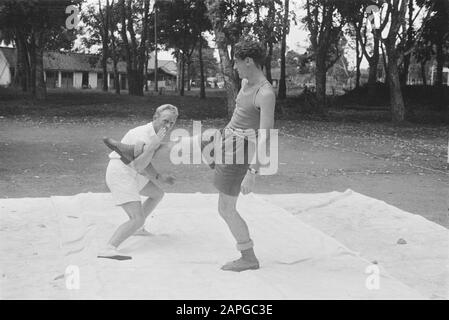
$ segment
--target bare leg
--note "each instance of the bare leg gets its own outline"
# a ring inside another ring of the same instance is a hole
[[[140,228],[142,227],[145,221],[144,214],[141,202],[137,201],[132,201],[134,202],[129,202],[122,205],[122,207],[126,212],[130,218],[128,221],[119,226],[109,241],[108,244],[116,248],[125,240],[133,234]]]
[[[142,189],[141,194],[149,198],[142,204],[144,220],[148,219],[147,218],[159,203],[164,196],[164,191],[151,181],[149,181],[147,185]],[[152,234],[144,229],[144,226],[140,227],[133,235],[149,236]]]
[[[236,204],[238,197],[230,196],[220,192],[219,197],[218,210],[220,215],[227,224],[237,243],[237,249],[241,252],[242,256],[239,260],[229,262],[222,267],[223,270],[232,271],[238,271],[236,272],[252,269],[259,269],[259,264],[253,249],[253,243],[251,239],[247,225],[236,209]]]

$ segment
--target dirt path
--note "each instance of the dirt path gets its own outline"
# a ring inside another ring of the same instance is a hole
[[[54,195],[71,195],[83,192],[108,192],[104,179],[108,151],[101,141],[101,137],[107,135],[119,138],[130,128],[146,122],[120,118],[104,120],[98,119],[80,120],[54,119],[50,121],[28,120],[12,118],[2,118],[0,122],[0,198],[39,197]],[[280,164],[278,174],[270,177],[261,177],[255,191],[261,193],[311,193],[336,191],[343,191],[349,188],[355,191],[384,201],[412,213],[419,214],[437,223],[449,228],[448,205],[449,175],[442,171],[431,171],[417,168],[402,160],[383,159],[345,148],[326,147],[312,139],[297,138],[290,136],[280,136],[279,160]],[[215,192],[211,183],[213,172],[203,165],[193,165],[188,170],[183,166],[175,167],[174,172],[178,182],[173,186],[165,188],[167,192]]]

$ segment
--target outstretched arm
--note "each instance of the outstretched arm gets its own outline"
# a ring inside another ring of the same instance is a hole
[[[143,171],[141,174],[145,176],[151,180],[154,181],[166,183],[171,185],[175,183],[175,178],[172,176],[158,173],[154,166],[150,163]]]
[[[140,173],[144,171],[146,167],[150,164],[156,151],[161,144],[161,142],[166,133],[166,128],[161,128],[158,133],[150,138],[150,143],[145,145],[143,149],[143,153],[135,158],[130,164],[130,166]]]

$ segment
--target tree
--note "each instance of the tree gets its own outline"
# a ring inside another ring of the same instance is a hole
[[[180,60],[181,77],[180,90],[180,95],[184,95],[185,73],[187,63],[187,72],[188,88],[190,91],[191,70],[192,62],[192,55],[198,44],[202,38],[202,33],[211,30],[211,23],[207,16],[207,9],[203,1],[199,0],[175,0],[171,5],[166,7],[164,16],[158,20],[162,21],[161,28],[162,39],[161,41],[165,43],[167,48],[175,49],[177,53],[177,59]]]
[[[361,72],[360,68],[362,60],[364,55],[362,50],[361,45],[358,34],[356,30],[357,27],[350,23],[349,26],[345,32],[346,36],[351,40],[347,42],[350,49],[355,51],[355,56],[356,60],[355,65],[355,87],[358,88],[360,87]]]
[[[289,26],[290,22],[289,17],[289,0],[285,0],[284,8],[284,12],[282,32],[281,51],[281,70],[278,95],[279,100],[285,99],[287,95],[286,80],[286,56],[285,58],[286,50],[286,38],[289,32]]]
[[[434,84],[439,90],[441,105],[441,109],[445,108],[444,104],[443,69],[445,62],[448,58],[449,54],[449,5],[447,1],[439,0],[426,0],[418,1],[418,3],[428,8],[430,13],[432,13],[428,20],[423,22],[424,27],[422,31],[422,39],[420,43],[420,48],[418,54],[422,61],[427,61],[431,54],[434,54],[436,59],[436,76]],[[431,51],[428,50],[432,47]]]
[[[125,54],[124,49],[124,45],[120,38],[119,33],[118,24],[120,20],[120,8],[118,4],[112,1],[110,7],[109,15],[110,19],[109,31],[110,33],[109,38],[111,47],[109,51],[110,56],[112,60],[113,65],[114,79],[114,86],[116,94],[120,94],[120,90],[121,86],[119,77],[118,66],[118,61],[124,60]],[[106,81],[104,77],[102,78]]]
[[[342,3],[337,0],[306,0],[305,8],[307,13],[303,20],[305,22],[310,34],[311,49],[316,66],[316,87],[317,111],[320,113],[325,113],[326,103],[326,72],[339,58],[341,54],[339,50],[339,41],[342,34],[343,21],[339,15],[338,10],[338,6]]]
[[[203,99],[206,97],[205,90],[205,83],[204,70],[203,51],[203,38],[201,37],[199,41],[199,45],[198,50],[199,54],[200,72],[200,98]]]
[[[134,95],[143,96],[144,80],[144,68],[146,61],[146,52],[148,36],[149,10],[150,0],[146,0],[135,2],[131,0],[120,0],[119,4],[120,10],[121,27],[120,32],[125,52],[127,67],[129,94]]]
[[[215,77],[219,71],[218,62],[214,55],[214,49],[209,47],[206,40],[202,39],[199,43],[198,47],[194,51],[192,55],[191,75],[192,79],[200,79],[200,97],[206,97],[202,95],[201,83],[206,83],[206,77]]]
[[[209,18],[212,24],[215,37],[215,41],[219,52],[221,70],[225,80],[225,87],[227,95],[227,100],[228,116],[232,115],[235,105],[235,101],[240,83],[238,78],[233,69],[233,58],[234,44],[238,42],[242,35],[244,30],[250,29],[248,19],[251,12],[251,6],[247,3],[243,1],[233,0],[206,0]],[[230,46],[230,52],[227,50]]]
[[[67,47],[74,38],[72,32],[67,32],[66,25],[67,15],[65,11],[68,6],[72,5],[79,4],[81,0],[61,0],[56,2],[42,1],[37,0],[23,1],[5,0],[0,3],[0,30],[13,36],[18,54],[18,64],[19,74],[25,78],[20,81],[24,90],[30,89],[34,97],[38,99],[46,99],[46,86],[44,78],[43,53],[46,49],[58,47]]]
[[[390,27],[387,37],[383,41],[385,45],[388,62],[388,83],[390,92],[392,120],[395,122],[401,122],[405,120],[405,106],[400,83],[398,66],[400,57],[400,52],[397,51],[398,34],[402,23],[405,17],[408,0],[386,0],[387,8],[386,16],[384,23],[386,23],[389,19]]]
[[[427,44],[423,39],[420,39],[415,50],[413,54],[417,61],[420,65],[422,82],[425,87],[427,84],[426,65],[429,60],[430,62],[432,55],[432,47]]]
[[[82,39],[83,44],[88,48],[90,48],[95,45],[101,45],[101,49],[100,53],[103,78],[102,91],[108,91],[107,73],[107,61],[110,55],[109,52],[109,48],[111,44],[110,38],[111,34],[110,30],[112,26],[111,19],[111,9],[114,4],[113,0],[111,4],[106,0],[106,4],[103,8],[100,0],[98,0],[98,3],[88,5],[83,11],[81,16],[84,26],[84,34],[87,34]]]
[[[293,50],[289,50],[286,54],[286,73],[290,74],[301,73],[305,73],[304,69],[305,69],[306,60],[305,62],[304,60],[306,59],[306,55],[302,55],[299,53]]]
[[[360,86],[360,65],[364,56],[369,64],[368,87],[368,93],[370,97],[376,94],[377,73],[380,56],[380,46],[382,29],[374,26],[374,22],[370,19],[366,19],[366,16],[372,17],[374,13],[369,9],[380,6],[380,4],[372,0],[346,0],[340,4],[339,9],[340,13],[349,24],[351,30],[348,30],[349,36],[355,37],[356,63],[356,87]]]
[[[402,66],[400,70],[400,82],[403,87],[406,86],[408,77],[410,62],[412,54],[411,50],[414,45],[415,39],[415,32],[413,24],[414,23],[414,19],[413,15],[414,11],[414,0],[409,0],[408,7],[408,17],[407,22],[408,26],[403,29],[403,48],[404,54]],[[407,23],[404,20],[403,24]]]
[[[253,24],[252,31],[255,34],[259,41],[263,43],[267,52],[266,60],[264,65],[267,79],[270,83],[272,82],[271,71],[274,45],[280,41],[282,34],[283,21],[282,8],[282,0],[255,0],[253,8],[256,18]]]
[[[98,26],[100,30],[101,37],[102,43],[102,61],[103,79],[107,79],[107,60],[109,56],[109,51],[110,39],[109,41],[110,33],[110,25],[111,7],[108,0],[106,0],[106,4],[104,8],[102,8],[101,1],[102,0],[98,0],[99,12]],[[108,91],[108,85],[107,81],[103,81],[103,85],[102,90],[104,91]]]

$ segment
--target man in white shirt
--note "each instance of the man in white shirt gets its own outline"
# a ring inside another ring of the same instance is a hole
[[[151,123],[131,129],[120,142],[136,146],[136,152],[142,153],[138,158],[126,164],[117,152],[111,152],[109,156],[110,160],[106,172],[106,182],[117,205],[122,207],[129,217],[128,221],[119,226],[109,241],[106,247],[101,250],[97,257],[104,258],[111,258],[120,260],[131,259],[131,257],[122,255],[117,249],[120,244],[132,235],[150,235],[144,228],[145,220],[163,198],[164,192],[154,181],[173,184],[174,177],[159,174],[150,163],[154,154],[160,146],[163,138],[173,127],[178,116],[178,111],[176,107],[168,103],[157,108]],[[141,202],[141,195],[148,196],[147,201]]]

